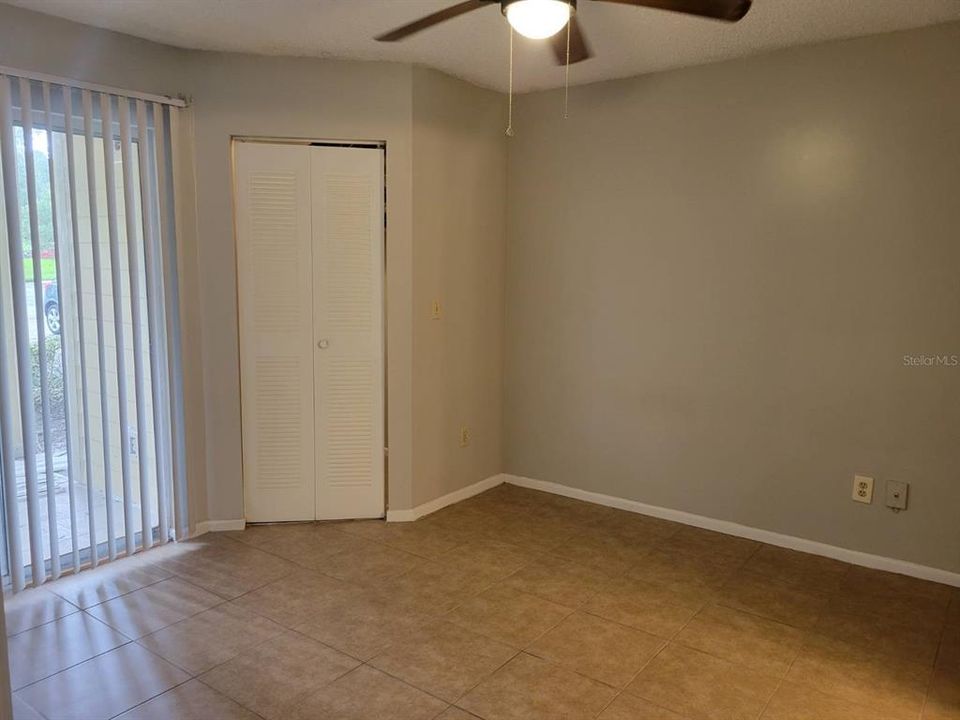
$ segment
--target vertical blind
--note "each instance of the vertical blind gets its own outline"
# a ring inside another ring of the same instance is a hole
[[[0,73],[0,304],[0,475],[2,479],[0,537],[3,580],[13,591],[185,536],[187,531],[183,421],[172,152],[178,110],[170,104],[116,93]]]

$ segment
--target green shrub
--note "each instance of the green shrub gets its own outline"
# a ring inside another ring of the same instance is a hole
[[[46,362],[52,448],[55,452],[64,449],[66,445],[65,426],[64,377],[61,352],[61,337],[54,335],[47,335],[45,342],[44,356]],[[39,342],[34,340],[31,344],[31,369],[33,392],[33,400],[37,421],[38,451],[45,448],[41,424],[42,402],[40,375]]]

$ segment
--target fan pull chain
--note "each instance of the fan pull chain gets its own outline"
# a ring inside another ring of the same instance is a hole
[[[564,112],[564,119],[568,119],[569,115],[568,111],[569,105],[569,90],[570,68],[570,54],[571,32],[572,17],[567,23],[566,52],[565,77]]]
[[[506,131],[507,137],[514,137],[514,132],[512,123],[513,115],[513,86],[514,64],[514,48],[513,46],[514,32],[511,25],[510,30],[509,65],[509,88],[508,111],[508,125]]]

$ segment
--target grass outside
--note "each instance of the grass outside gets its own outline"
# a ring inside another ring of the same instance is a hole
[[[44,281],[56,280],[56,260],[53,258],[40,258],[41,280]],[[31,283],[34,279],[34,267],[32,258],[24,258],[24,272],[26,281]]]

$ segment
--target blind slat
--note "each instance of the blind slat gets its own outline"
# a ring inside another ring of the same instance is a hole
[[[127,554],[132,555],[135,551],[135,528],[133,520],[132,495],[132,484],[129,447],[129,422],[123,303],[123,289],[119,233],[119,224],[116,191],[115,153],[113,135],[113,119],[112,96],[101,93],[101,121],[103,129],[103,144],[108,230],[111,271],[111,293],[113,301],[113,321],[116,351],[116,380],[118,395],[117,409],[119,418],[121,479],[122,485],[125,545]]]
[[[125,98],[118,98],[125,224],[126,231],[134,368],[137,427],[137,444],[141,517],[141,547],[147,550],[152,544],[151,519],[149,491],[149,468],[146,450],[146,439],[149,431],[146,410],[144,359],[142,354],[143,342],[139,249],[142,244],[137,232],[139,226],[137,222],[129,100]]]
[[[36,451],[35,419],[29,338],[23,246],[19,224],[14,233],[8,233],[9,259],[17,352],[18,387],[19,391],[25,488],[30,545],[31,566],[34,583],[42,582],[46,574],[44,565]],[[16,158],[13,139],[12,114],[11,125],[3,127],[4,141],[4,165],[5,187],[9,183],[15,189],[17,185]],[[5,102],[10,102],[12,91],[11,82],[5,80],[6,87]],[[5,149],[9,141],[9,151]],[[11,206],[7,203],[8,213]],[[7,177],[8,165],[10,173]]]
[[[64,430],[67,441],[66,450],[66,471],[71,538],[71,566],[75,571],[80,565],[77,531],[77,515],[75,486],[73,469],[74,465],[73,448],[70,440],[72,427],[72,406],[69,383],[70,355],[67,344],[61,336],[60,351],[62,392],[64,405]],[[63,299],[65,292],[60,292],[60,288],[65,288],[59,232],[56,179],[54,160],[54,137],[52,129],[51,93],[49,84],[43,82],[42,87],[46,135],[48,166],[48,177],[50,197],[55,267],[55,277],[59,295],[59,312],[62,334],[62,319],[65,313]],[[49,507],[49,519],[52,535],[59,531],[59,525],[55,502]],[[51,556],[53,563],[52,578],[58,577],[61,570],[59,563],[59,547],[52,545]]]
[[[110,408],[106,367],[106,334],[104,324],[102,264],[99,234],[99,217],[97,195],[96,158],[94,142],[92,97],[89,91],[83,90],[82,97],[86,157],[87,189],[90,219],[90,234],[93,265],[94,294],[97,331],[97,346],[100,399],[101,434],[105,496],[106,537],[108,557],[112,560],[116,558],[116,553],[112,485],[112,466],[110,450],[110,425],[109,416]],[[90,507],[90,515],[94,516],[94,508]],[[91,542],[95,542],[96,536],[91,536]]]
[[[80,387],[82,414],[81,418],[84,443],[84,479],[87,490],[86,494],[89,537],[94,544],[97,537],[93,475],[93,459],[91,445],[92,426],[90,421],[88,377],[89,367],[87,353],[86,330],[82,311],[84,292],[81,252],[80,227],[78,215],[76,163],[72,129],[73,107],[73,92],[71,88],[63,87],[63,103],[65,118],[67,118],[66,147],[67,167],[73,251],[74,281],[77,313],[77,330],[80,364]],[[98,552],[92,552],[90,556],[90,563],[94,568],[98,563]],[[72,529],[75,536],[79,533],[79,527],[75,524]],[[66,294],[66,288],[62,288],[61,297]]]
[[[5,495],[8,500],[5,504],[7,546],[11,557],[10,570],[12,588],[15,592],[23,589],[25,583],[21,544],[21,529],[17,499],[17,482],[15,456],[15,435],[14,390],[9,380],[16,371],[11,353],[3,352],[0,357],[0,443]],[[19,209],[10,81],[7,77],[0,77],[0,158],[4,192],[4,204],[9,255],[14,258],[17,252],[22,256]],[[14,330],[18,350],[16,354],[19,362],[23,362],[20,340],[23,334],[14,318]],[[14,268],[11,267],[11,288],[14,313],[18,304]],[[5,339],[6,334],[4,313],[0,313],[0,338]],[[23,271],[21,262],[20,277],[22,281]],[[25,308],[21,307],[21,312],[25,315]]]
[[[186,452],[183,428],[184,424],[180,326],[179,287],[176,246],[175,216],[173,210],[172,179],[168,163],[174,149],[167,144],[168,117],[171,139],[175,136],[173,125],[177,120],[174,114],[168,115],[162,107],[159,116],[155,116],[155,132],[158,162],[157,171],[160,219],[158,223],[163,251],[163,265],[168,373],[169,418],[168,427],[181,429],[170,435],[173,477],[173,509],[174,529],[178,540],[189,536],[188,512],[186,493]]]
[[[20,78],[21,121],[23,130],[26,189],[27,193],[34,294],[41,404],[41,425],[42,429],[47,508],[47,520],[52,578],[58,578],[60,573],[54,468],[51,442],[49,372],[44,314],[44,296],[37,193],[37,185],[33,134],[31,86],[28,80]]]
[[[96,519],[94,509],[92,457],[90,437],[91,431],[87,379],[88,363],[86,341],[86,330],[82,315],[83,299],[83,284],[81,266],[80,238],[77,197],[76,166],[73,127],[73,93],[71,88],[65,86],[62,90],[62,102],[65,120],[65,148],[67,164],[67,184],[73,264],[72,280],[75,291],[79,364],[79,389],[81,404],[80,431],[83,437],[84,479],[87,489],[86,494],[89,538],[96,538]],[[72,513],[71,522],[71,536],[73,544],[74,570],[80,570],[80,547],[78,519]],[[72,318],[74,314],[63,312],[63,298],[69,296],[67,285],[60,283],[61,319]],[[76,462],[71,461],[69,482],[72,492],[76,484],[74,474],[79,469]],[[97,566],[97,553],[92,553],[91,565]],[[64,378],[68,376],[66,354],[64,360]],[[58,255],[58,284],[61,276]],[[63,337],[67,337],[67,330],[62,330]],[[65,398],[70,396],[65,387]],[[68,343],[64,341],[62,346],[66,347]]]
[[[157,254],[156,261],[157,294],[162,322],[158,322],[158,336],[162,339],[163,347],[169,349],[167,334],[168,325],[171,321],[167,314],[169,312],[166,300],[166,284],[164,280],[164,265],[167,253],[163,251],[165,214],[167,210],[165,196],[161,194],[160,188],[164,186],[166,174],[165,157],[165,125],[162,105],[153,104],[154,130],[154,159],[155,165],[153,177],[156,186],[154,196],[153,211],[155,215],[154,231]],[[158,361],[162,368],[161,378],[164,382],[158,394],[161,404],[163,422],[160,446],[169,472],[174,482],[163,487],[168,531],[175,540],[178,536],[175,516],[176,498],[176,479],[173,454],[170,376],[170,360],[168,352],[158,354]]]
[[[138,154],[141,173],[141,205],[143,232],[145,276],[147,300],[148,334],[155,342],[161,337],[163,299],[161,292],[162,284],[157,281],[159,269],[157,261],[158,248],[157,243],[155,198],[156,186],[155,179],[156,175],[147,138],[147,108],[144,100],[136,100],[137,126],[141,128]],[[150,352],[151,370],[152,415],[155,443],[155,469],[157,477],[168,477],[170,472],[164,428],[164,386],[161,353]],[[166,543],[169,539],[169,520],[166,484],[160,483],[157,488],[157,496],[159,528],[159,543]],[[154,118],[160,107],[154,106]]]

